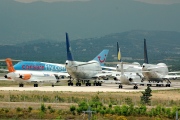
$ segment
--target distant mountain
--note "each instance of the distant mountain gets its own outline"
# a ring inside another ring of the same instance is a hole
[[[180,9],[180,4],[172,4],[168,5],[164,4],[150,4],[139,2],[136,0],[88,0],[85,2],[80,1],[68,2],[55,2],[51,3],[39,1],[40,2],[25,3],[17,2],[14,0],[0,0],[0,14],[1,18],[0,23],[0,45],[15,44],[34,40],[47,39],[58,41],[64,41],[64,33],[66,32],[70,33],[72,40],[99,37],[109,34],[120,33],[125,31],[136,30],[147,30],[180,31],[180,17],[179,13]]]
[[[71,42],[72,50],[75,60],[87,61],[93,59],[98,53],[104,49],[110,49],[109,54],[106,61],[116,61],[116,44],[118,41],[121,48],[122,56],[123,56],[122,60],[128,62],[132,62],[136,61],[142,64],[143,62],[143,41],[145,37],[147,43],[149,62],[154,63],[164,62],[174,66],[180,65],[180,32],[166,31],[145,31],[136,30],[132,31],[125,32],[112,34],[97,38],[84,39],[80,39],[72,41]],[[66,59],[66,51],[65,42],[60,42],[44,39],[36,40],[32,42],[27,42],[15,45],[0,45],[0,55],[2,59],[9,57],[14,59],[18,59],[36,61],[46,61],[51,62],[64,63]],[[71,33],[68,35],[71,41]]]

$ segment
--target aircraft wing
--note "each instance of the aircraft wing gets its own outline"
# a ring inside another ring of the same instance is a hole
[[[8,70],[6,69],[0,69],[0,71],[3,71],[8,72]]]
[[[76,67],[86,65],[96,63],[98,62],[90,62],[88,63],[87,61],[87,63],[76,65],[73,66]]]
[[[177,71],[173,72],[169,72],[169,74],[173,74],[180,73],[180,71]]]
[[[46,83],[44,82],[52,83],[56,83],[57,81],[56,77],[54,76],[40,76],[36,77],[38,76],[34,76],[30,78],[29,81],[30,82],[39,82]]]
[[[116,67],[112,67],[102,66],[103,71],[104,69],[109,70],[116,70]]]
[[[99,73],[97,74],[93,77],[91,78],[96,78],[100,79],[100,78],[104,79],[108,79],[112,74],[113,73]]]
[[[172,79],[180,77],[180,75],[167,75],[164,77],[162,77],[168,79]]]
[[[164,68],[168,66],[151,66],[153,67],[149,67],[146,69],[151,70],[160,68]]]

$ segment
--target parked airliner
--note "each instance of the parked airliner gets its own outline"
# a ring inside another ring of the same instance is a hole
[[[66,69],[69,74],[73,79],[77,80],[76,86],[81,86],[81,81],[84,80],[86,81],[86,86],[91,86],[91,83],[89,81],[93,79],[96,79],[102,76],[106,76],[107,74],[102,73],[102,69],[100,63],[101,61],[100,61],[96,59],[90,60],[92,61],[85,62],[75,61],[72,55],[70,44],[68,36],[68,33],[66,33],[66,41],[67,55],[67,59],[65,63],[66,65]],[[110,50],[104,50],[97,56],[103,56],[105,57],[100,59],[104,60],[102,62],[105,62],[107,54],[107,52]],[[101,86],[101,83],[95,80],[94,83],[94,85],[99,86]],[[68,84],[69,85],[73,85],[72,80],[70,80]]]
[[[8,58],[5,60],[9,71],[9,73],[4,76],[6,78],[10,80],[11,80],[15,81],[19,83],[19,87],[23,87],[26,82],[34,83],[34,87],[38,87],[38,83],[52,83],[52,87],[54,87],[54,84],[58,82],[56,76],[54,74],[42,72],[30,71],[32,72],[23,70],[18,71],[20,70],[15,70],[13,66],[12,60],[9,58]]]
[[[156,84],[156,86],[160,86],[164,85],[163,82],[164,80],[168,81],[166,83],[166,87],[170,87],[171,82],[170,81],[169,79],[172,78],[180,77],[180,75],[169,75],[167,74],[172,73],[168,71],[168,67],[165,63],[151,64],[148,63],[147,49],[146,45],[146,41],[144,38],[144,52],[145,62],[142,66],[142,72],[146,81],[147,79],[150,82],[155,82]],[[149,84],[150,86],[152,85],[150,84]]]

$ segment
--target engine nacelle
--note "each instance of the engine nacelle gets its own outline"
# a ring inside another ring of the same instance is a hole
[[[7,79],[11,79],[11,77],[8,77],[8,75],[3,76]]]
[[[31,74],[24,74],[22,75],[21,75],[18,77],[24,80],[29,80],[31,78]]]
[[[129,82],[133,82],[133,79],[131,78],[129,78]]]
[[[113,77],[115,78],[113,79],[117,81],[118,80],[117,77]]]

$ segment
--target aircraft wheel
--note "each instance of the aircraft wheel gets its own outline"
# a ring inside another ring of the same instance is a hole
[[[122,85],[119,85],[119,88],[122,88]]]
[[[99,86],[99,83],[96,83],[96,86]]]
[[[73,86],[73,83],[70,83],[71,86]]]
[[[91,86],[91,83],[89,83],[89,86]]]
[[[68,87],[69,86],[72,84],[68,83]]]
[[[53,87],[54,87],[53,83],[52,86]]]
[[[99,87],[100,86],[103,84],[99,83]]]
[[[34,87],[38,87],[38,84],[34,84]]]
[[[88,83],[86,83],[86,86],[88,86]]]
[[[23,84],[19,84],[19,87],[23,87]]]

